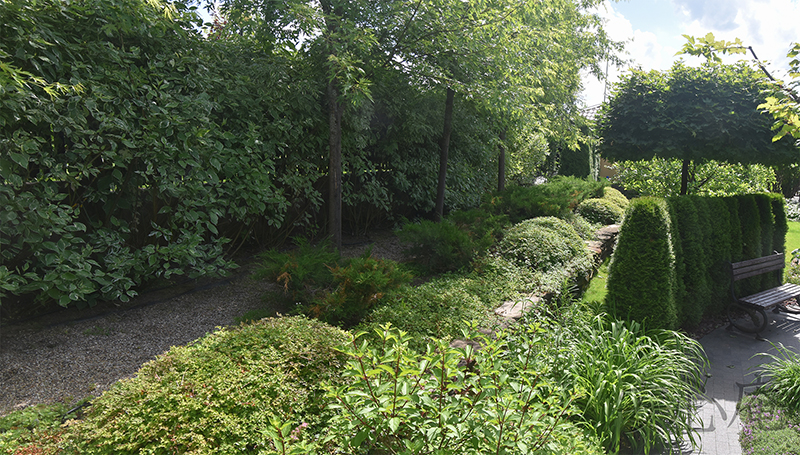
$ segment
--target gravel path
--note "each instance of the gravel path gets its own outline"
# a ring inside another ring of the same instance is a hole
[[[216,327],[233,324],[235,319],[248,311],[265,305],[261,297],[273,285],[251,279],[248,269],[238,269],[228,279],[199,281],[141,295],[122,307],[108,306],[87,311],[69,310],[21,324],[0,326],[0,415],[35,404],[59,401],[74,401],[90,395],[98,395],[116,381],[133,375],[143,364],[176,345],[183,345],[214,331]]]
[[[73,402],[90,395],[97,396],[118,380],[133,376],[143,364],[175,346],[188,344],[221,326],[232,325],[236,318],[253,309],[262,308],[268,304],[261,298],[266,292],[279,290],[275,284],[251,279],[252,266],[243,266],[227,279],[201,280],[165,289],[144,293],[123,306],[107,305],[103,308],[79,311],[71,309],[16,325],[0,325],[0,416],[31,405],[61,401]],[[351,257],[358,256],[371,244],[373,257],[401,259],[400,246],[392,231],[378,231],[361,238],[345,238],[342,256]],[[276,313],[283,309],[273,308]]]

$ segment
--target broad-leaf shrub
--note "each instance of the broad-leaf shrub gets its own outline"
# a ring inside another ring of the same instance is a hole
[[[87,454],[191,453],[235,453],[239,452],[284,453],[275,445],[280,443],[279,428],[298,429],[293,436],[302,442],[307,441],[324,427],[330,414],[324,394],[323,382],[339,383],[346,356],[340,351],[350,339],[348,334],[323,323],[302,317],[271,318],[230,329],[220,329],[191,345],[173,348],[165,354],[144,365],[135,377],[119,382],[93,402],[87,416],[73,427],[71,445],[77,452]]]
[[[624,209],[608,199],[602,198],[591,198],[583,201],[576,207],[576,213],[593,223],[605,225],[616,224],[620,223],[624,214]]]
[[[649,198],[632,199],[619,233],[618,242],[609,267],[607,303],[611,314],[619,319],[643,322],[649,328],[676,328],[678,323],[675,295],[675,256],[671,235],[671,222],[666,203],[663,199]]]
[[[349,379],[345,385],[330,390],[331,407],[339,411],[329,424],[347,453],[431,454],[546,453],[599,453],[598,448],[590,443],[567,420],[570,416],[569,403],[544,380],[548,367],[536,354],[545,334],[536,328],[517,332],[513,341],[505,335],[493,340],[483,338],[484,346],[478,351],[451,348],[444,341],[428,346],[423,354],[409,349],[410,336],[387,325],[378,330],[378,343],[370,343],[357,335],[347,352],[349,359],[343,375]]]
[[[560,326],[555,333],[553,341],[557,354],[552,372],[563,388],[577,394],[574,403],[578,411],[576,419],[598,439],[609,453],[616,453],[625,448],[631,448],[649,453],[654,448],[669,447],[682,441],[686,435],[694,446],[698,444],[697,434],[698,420],[695,401],[701,387],[707,359],[699,343],[678,332],[663,330],[644,331],[638,323],[610,320],[602,314],[579,323]]]
[[[552,217],[542,217],[527,220],[512,226],[507,229],[502,240],[498,245],[498,250],[501,256],[521,267],[525,267],[537,272],[556,277],[559,284],[566,279],[589,273],[592,266],[585,243],[570,224],[558,218]]]

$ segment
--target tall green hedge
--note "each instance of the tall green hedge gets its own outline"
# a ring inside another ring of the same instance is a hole
[[[731,262],[734,229],[731,222],[732,214],[729,206],[723,198],[707,198],[708,211],[711,221],[711,236],[706,245],[709,268],[709,276],[711,288],[711,296],[708,307],[709,314],[719,314],[723,312],[730,298],[730,277],[726,263]]]
[[[670,234],[671,223],[667,205],[663,199],[649,198],[640,198],[632,201],[626,213],[624,224],[621,226],[616,250],[609,268],[607,303],[610,311],[618,318],[644,322],[648,328],[661,328],[674,329],[678,322],[675,294],[675,256]]]
[[[683,293],[676,296],[680,324],[691,327],[697,325],[701,320],[709,301],[711,291],[708,276],[706,253],[705,232],[708,225],[708,218],[707,214],[700,216],[698,207],[698,201],[690,197],[672,197],[667,200],[670,210],[675,214],[674,219],[677,223],[678,238],[674,239],[681,244],[680,254],[676,256],[677,271],[676,278],[683,283]]]

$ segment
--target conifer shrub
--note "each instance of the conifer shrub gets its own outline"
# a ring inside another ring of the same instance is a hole
[[[628,206],[630,202],[624,194],[618,190],[612,187],[608,186],[603,189],[603,198],[610,201],[619,207],[624,211]]]
[[[571,225],[582,239],[586,240],[590,240],[594,238],[596,231],[602,227],[600,224],[591,222],[582,216],[575,213],[571,213],[562,218],[562,219]]]
[[[479,238],[472,238],[469,231],[461,228],[449,219],[444,219],[439,223],[428,220],[423,220],[417,223],[407,223],[395,233],[405,246],[403,253],[408,261],[416,265],[422,274],[431,274],[457,270],[469,265],[475,254],[486,250],[494,241],[490,233],[492,228],[486,227],[487,231]]]
[[[330,272],[330,267],[336,266],[340,258],[338,251],[327,241],[314,245],[306,238],[296,238],[297,247],[287,251],[272,249],[259,255],[260,262],[253,276],[257,279],[265,279],[278,283],[283,289],[289,299],[294,303],[306,304],[312,301],[317,295],[319,291],[329,288],[333,282],[333,277]]]
[[[773,246],[775,226],[775,219],[772,208],[772,198],[765,193],[753,194],[759,213],[759,219],[761,226],[761,256],[773,254],[774,250]]]
[[[786,236],[788,232],[788,218],[786,210],[786,201],[782,195],[777,193],[769,193],[774,220],[773,243],[773,250],[780,252],[785,252]]]
[[[541,217],[523,221],[508,228],[498,247],[501,255],[519,266],[542,272],[557,272],[566,278],[577,275],[588,273],[591,268],[591,263],[585,243],[570,224],[563,220],[553,217]]]
[[[730,300],[730,275],[728,269],[728,264],[731,260],[732,254],[732,239],[731,214],[728,205],[723,198],[714,197],[707,199],[709,217],[713,220],[711,227],[711,236],[706,246],[708,259],[710,264],[709,273],[711,288],[711,297],[708,307],[709,314],[722,314]]]
[[[504,191],[492,193],[483,201],[482,208],[490,213],[497,215],[504,214],[508,216],[511,223],[516,223],[531,218],[547,216],[563,217],[572,212],[584,199],[601,197],[605,183],[584,180],[573,177],[558,176],[551,181],[544,184],[529,187],[517,186],[509,186]]]
[[[734,196],[739,201],[739,219],[741,227],[742,249],[742,260],[754,259],[762,256],[763,249],[762,236],[762,224],[760,218],[760,211],[754,195],[752,194]],[[759,275],[737,282],[737,295],[748,295],[753,294],[762,290],[763,276]]]
[[[606,301],[610,311],[618,319],[638,321],[653,329],[657,328],[674,329],[677,325],[677,311],[675,299],[675,256],[670,233],[672,228],[666,200],[647,197],[632,200],[626,213],[624,222],[620,229],[617,246],[609,266],[608,289]]]
[[[741,223],[739,213],[739,200],[734,196],[730,196],[721,198],[727,206],[729,214],[730,236],[730,246],[731,262],[737,262],[743,260],[743,249]]]
[[[591,198],[583,201],[576,207],[576,213],[593,223],[597,223],[603,225],[608,225],[620,223],[624,214],[624,209],[620,207],[609,199],[601,198]]]
[[[681,273],[676,273],[676,280],[683,283],[682,293],[675,296],[678,308],[679,322],[682,326],[693,327],[700,323],[710,296],[710,288],[705,257],[705,247],[702,227],[695,198],[684,196],[667,198],[670,210],[675,213],[674,220],[677,224],[678,237],[673,240],[681,245],[680,253],[676,255],[676,264],[682,263],[683,267],[678,267]]]

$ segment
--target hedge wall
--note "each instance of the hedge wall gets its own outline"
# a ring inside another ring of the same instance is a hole
[[[667,200],[644,198],[632,201],[621,229],[609,272],[607,303],[610,310],[622,318],[647,321],[650,326],[669,327],[673,324],[688,327],[695,326],[705,315],[721,313],[730,302],[728,262],[750,259],[785,250],[785,238],[788,227],[783,198],[776,194],[749,194],[722,198],[690,196],[673,197]],[[752,277],[737,284],[737,293],[750,294],[778,285],[782,275],[777,272],[773,275]],[[668,213],[659,213],[662,205]]]

